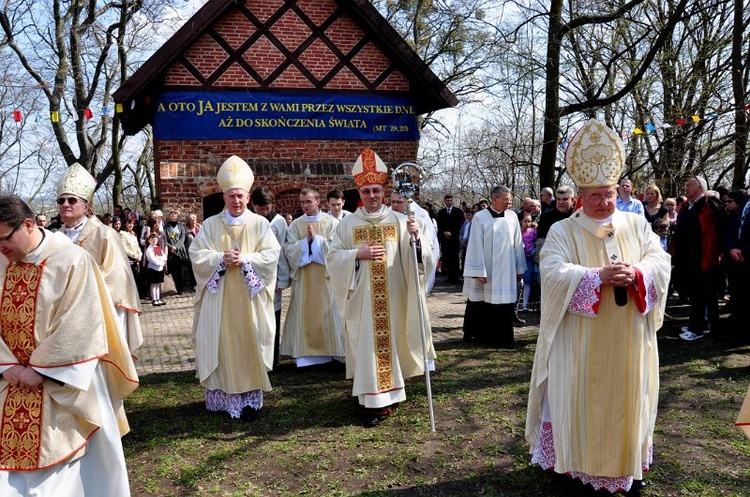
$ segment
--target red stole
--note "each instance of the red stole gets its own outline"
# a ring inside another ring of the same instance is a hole
[[[44,264],[38,265],[27,263],[12,263],[7,268],[0,303],[0,326],[2,330],[2,338],[21,365],[28,366],[32,353],[36,349],[35,328],[36,304]],[[41,447],[43,387],[40,385],[35,391],[28,391],[9,385],[6,399],[2,409],[0,424],[0,469],[7,470],[38,469]]]

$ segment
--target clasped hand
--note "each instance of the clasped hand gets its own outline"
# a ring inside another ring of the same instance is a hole
[[[379,261],[382,260],[385,254],[385,250],[384,246],[377,242],[372,242],[372,243],[360,246],[357,251],[356,259],[361,260],[375,260]]]
[[[621,287],[626,287],[634,283],[636,278],[635,268],[628,263],[621,262],[617,262],[601,268],[599,272],[599,276],[603,284]]]
[[[223,260],[225,266],[235,266],[241,264],[241,255],[239,249],[232,249],[224,251]]]
[[[33,390],[39,387],[45,378],[38,373],[33,368],[29,366],[16,365],[9,368],[3,372],[3,378],[7,380],[12,386],[28,391]]]

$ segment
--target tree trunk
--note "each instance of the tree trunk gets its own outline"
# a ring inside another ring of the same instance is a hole
[[[555,166],[557,157],[558,139],[560,135],[559,80],[559,67],[561,43],[562,9],[562,0],[551,0],[547,48],[546,69],[546,86],[544,126],[542,156],[540,160],[539,173],[540,188],[547,187],[555,188]]]

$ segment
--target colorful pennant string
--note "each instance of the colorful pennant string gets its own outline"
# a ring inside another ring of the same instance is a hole
[[[723,116],[732,114],[738,109],[732,109],[719,113],[714,112],[708,113],[703,116],[695,114],[686,119],[681,117],[675,120],[674,125],[679,126],[683,126],[691,124],[696,124],[705,121],[718,119]],[[631,136],[635,136],[657,132],[659,128],[664,129],[669,129],[674,126],[669,123],[665,122],[658,126],[653,123],[648,123],[642,127],[636,127],[631,130],[630,134],[625,133],[620,135],[622,139],[626,140]],[[558,146],[564,151],[567,146],[567,139],[563,137],[558,139]],[[743,110],[750,113],[750,105],[745,105]]]

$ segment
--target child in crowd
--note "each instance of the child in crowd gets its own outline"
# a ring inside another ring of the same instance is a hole
[[[669,251],[669,221],[665,218],[656,218],[652,224],[652,230],[659,236],[661,245],[665,251]]]
[[[147,262],[147,273],[146,277],[147,281],[150,285],[150,294],[153,306],[161,306],[166,304],[160,299],[161,285],[164,280],[164,267],[167,262],[167,255],[163,249],[158,245],[159,241],[159,233],[152,233],[147,237],[148,245],[145,254]]]
[[[522,275],[523,287],[523,299],[522,312],[529,312],[529,301],[532,289],[538,284],[538,267],[535,262],[535,243],[537,238],[536,223],[534,223],[531,214],[524,214],[521,224],[521,230],[527,268],[526,272]]]

